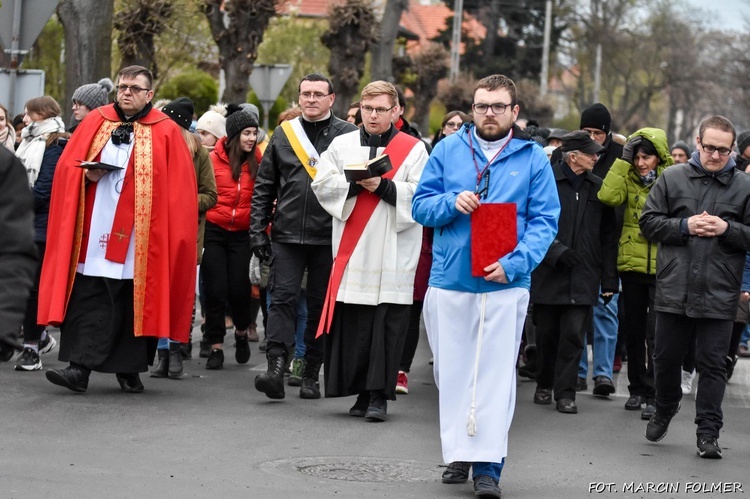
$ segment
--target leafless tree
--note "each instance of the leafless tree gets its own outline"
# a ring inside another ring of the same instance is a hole
[[[156,79],[160,76],[156,58],[155,38],[165,30],[170,19],[174,12],[175,6],[173,0],[131,0],[126,7],[115,14],[114,19],[114,26],[119,32],[117,40],[123,66],[140,65],[149,68]]]
[[[401,17],[404,11],[408,9],[408,0],[387,0],[383,16],[380,25],[380,35],[377,43],[374,44],[371,50],[372,56],[372,60],[371,71],[373,80],[395,81],[393,73],[393,54]]]

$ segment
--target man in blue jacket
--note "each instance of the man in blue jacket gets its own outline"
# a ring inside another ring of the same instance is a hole
[[[438,144],[427,163],[414,197],[412,215],[417,222],[435,229],[431,275],[424,306],[425,323],[434,359],[434,375],[439,388],[441,435],[444,461],[452,464],[443,476],[444,483],[458,483],[467,480],[468,468],[472,466],[475,493],[482,497],[500,497],[499,481],[507,450],[507,437],[515,406],[515,365],[528,303],[531,272],[543,258],[556,233],[560,206],[550,163],[542,149],[514,124],[519,112],[515,83],[504,75],[493,75],[479,81],[475,89],[473,109],[475,125],[468,125]],[[484,276],[473,277],[471,270],[471,216],[483,203],[509,203],[515,207],[517,231],[514,248],[483,269]]]

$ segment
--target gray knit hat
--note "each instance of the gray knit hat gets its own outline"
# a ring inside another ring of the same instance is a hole
[[[690,158],[692,154],[692,153],[688,144],[682,141],[676,141],[672,146],[670,150],[671,151],[675,149],[679,149],[683,150],[688,158]]]
[[[103,78],[96,83],[88,84],[82,86],[76,89],[72,97],[72,101],[81,103],[91,110],[95,109],[108,103],[109,99],[108,97],[114,88],[113,82],[108,78]]]

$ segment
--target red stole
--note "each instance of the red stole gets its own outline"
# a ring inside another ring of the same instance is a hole
[[[347,265],[369,220],[381,199],[377,195],[365,190],[357,195],[355,207],[345,224],[337,254],[333,262],[326,295],[316,337],[329,333],[333,318],[333,314],[338,291]],[[381,177],[392,179],[400,168],[403,162],[419,140],[400,131],[390,141],[384,151],[389,157],[394,168]]]

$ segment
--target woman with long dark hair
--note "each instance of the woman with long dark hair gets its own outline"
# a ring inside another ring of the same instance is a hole
[[[223,344],[226,331],[224,318],[225,306],[228,301],[235,329],[235,359],[240,364],[247,363],[250,357],[248,334],[250,323],[251,284],[249,278],[249,264],[251,256],[249,240],[250,204],[261,154],[257,146],[258,121],[255,115],[244,111],[230,104],[226,121],[226,136],[219,139],[210,155],[214,170],[218,197],[216,205],[207,212],[204,239],[204,251],[201,271],[203,282],[206,323],[204,338],[212,347],[206,363],[206,369],[222,369],[224,360]]]
[[[440,129],[436,133],[431,144],[433,148],[441,140],[459,130],[463,124],[472,121],[471,117],[461,111],[455,110],[447,113],[442,120]]]

